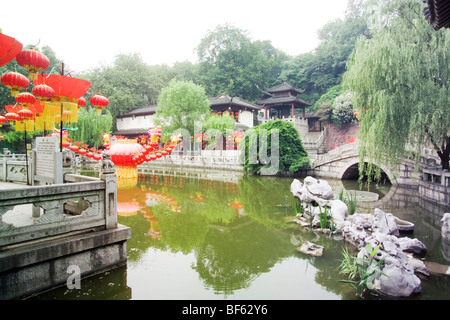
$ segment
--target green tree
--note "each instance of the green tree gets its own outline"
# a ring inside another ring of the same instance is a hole
[[[155,103],[161,89],[166,85],[170,78],[167,74],[170,69],[166,66],[149,66],[144,62],[139,54],[118,54],[112,66],[101,66],[85,73],[82,77],[90,81],[92,84],[87,96],[92,96],[100,92],[109,99],[109,109],[114,119],[119,115],[122,115],[135,108]]]
[[[258,88],[263,88],[267,87],[269,75],[272,70],[271,65],[271,61],[267,56],[268,52],[262,43],[253,43],[245,31],[227,24],[217,26],[215,30],[207,34],[201,41],[197,48],[197,53],[199,61],[199,83],[203,84],[209,96],[216,96],[223,93],[227,93],[231,96],[239,96],[252,101],[261,98],[261,92]]]
[[[366,11],[364,9],[364,1],[349,0],[345,19],[337,19],[329,22],[322,27],[319,31],[319,37],[320,43],[314,51],[298,55],[292,59],[285,62],[278,83],[285,80],[295,87],[305,90],[305,93],[302,99],[308,102],[314,103],[331,88],[340,84],[342,80],[342,76],[346,70],[346,63],[350,55],[354,49],[357,38],[361,36],[366,38],[370,38],[370,31],[367,25]],[[319,104],[314,105],[314,109],[318,108]]]
[[[233,117],[229,116],[228,112],[223,112],[225,113],[221,116],[220,116],[216,114],[211,114],[207,120],[206,120],[202,126],[203,131],[205,132],[211,129],[213,129],[218,130],[224,137],[227,133],[227,131],[235,131],[236,121]]]
[[[278,165],[276,172],[270,171],[277,174],[288,171],[294,173],[302,169],[308,168],[310,164],[307,152],[303,146],[298,132],[291,123],[279,120],[271,121],[246,131],[241,146],[242,150],[241,155],[241,162],[243,165],[244,171],[255,174],[260,174],[263,169],[268,169],[273,168],[275,161]],[[272,139],[273,135],[278,136],[278,139]],[[273,155],[278,158],[274,159]]]
[[[166,132],[173,132],[178,129],[186,129],[192,136],[194,133],[194,126],[196,121],[203,121],[209,116],[210,110],[210,105],[204,88],[191,82],[181,81],[174,79],[169,82],[167,87],[163,88],[158,99],[158,107],[156,111],[155,124],[161,125]]]
[[[450,35],[446,30],[434,31],[424,18],[422,0],[392,0],[383,2],[371,1],[369,5],[373,14],[371,21],[373,36],[370,40],[360,39],[348,65],[348,70],[344,77],[343,87],[353,93],[360,123],[360,153],[361,159],[368,157],[372,163],[388,163],[394,172],[409,151],[414,151],[417,162],[424,147],[431,144],[441,159],[442,168],[449,168],[450,136],[449,126],[450,116],[448,109],[450,102],[449,96]],[[375,168],[376,177],[380,178],[380,170]],[[360,165],[360,173],[364,172],[362,159]],[[367,170],[369,174],[374,170],[370,165]]]
[[[69,138],[75,141],[81,141],[83,144],[87,144],[92,147],[94,146],[98,148],[103,145],[103,133],[110,133],[112,129],[113,121],[111,114],[107,109],[104,114],[98,114],[94,108],[86,107],[80,109],[78,116],[78,120],[76,130],[69,130],[70,134]]]

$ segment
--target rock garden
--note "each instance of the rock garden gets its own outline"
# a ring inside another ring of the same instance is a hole
[[[395,297],[406,297],[421,292],[421,279],[428,277],[429,272],[423,260],[428,248],[418,239],[402,235],[402,230],[410,230],[415,226],[377,208],[371,213],[360,213],[354,212],[354,199],[349,202],[347,198],[335,199],[332,189],[327,181],[318,179],[309,176],[304,179],[303,183],[296,179],[292,182],[290,190],[294,197],[298,199],[295,222],[304,227],[313,228],[315,232],[320,231],[326,234],[337,234],[359,250],[357,257],[351,257],[347,252],[343,252],[343,259],[339,270],[349,277],[348,283],[364,292],[373,292]],[[310,242],[305,242],[297,250],[305,254],[316,256],[322,255],[323,247]],[[442,236],[450,238],[450,213],[446,213],[443,219]]]

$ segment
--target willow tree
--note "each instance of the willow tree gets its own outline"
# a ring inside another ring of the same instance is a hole
[[[430,147],[435,149],[441,161],[442,168],[449,169],[450,133],[449,129],[450,117],[449,107],[450,103],[449,97],[450,34],[448,30],[435,31],[426,21],[423,12],[424,5],[421,0],[385,0],[383,1],[368,1],[373,13],[372,20],[372,40],[360,39],[348,63],[343,82],[344,90],[352,91],[354,98],[354,106],[360,120],[360,173],[375,173],[376,178],[380,178],[380,169],[370,166],[364,170],[364,159],[368,158],[370,163],[388,164],[395,175],[405,155],[414,156],[417,165],[424,149]]]
[[[103,133],[110,133],[112,129],[113,121],[111,114],[108,109],[104,114],[98,114],[94,108],[87,107],[85,108],[81,108],[78,115],[78,120],[77,124],[75,128],[69,128],[70,135],[69,138],[75,141],[80,141],[84,144],[88,144],[91,148],[93,146],[98,147],[103,146]]]

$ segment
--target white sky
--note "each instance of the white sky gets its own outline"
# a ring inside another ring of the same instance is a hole
[[[337,18],[343,18],[348,0],[324,0],[320,1],[294,0],[225,0],[125,0],[121,1],[91,0],[23,0],[19,1],[7,0],[0,0],[0,27],[4,34],[15,38],[24,45],[39,43],[38,47],[48,45],[54,50],[58,58],[64,61],[74,73],[105,64],[111,64],[118,53],[139,53],[147,64],[170,64],[187,60],[195,63],[197,58],[194,50],[209,30],[214,30],[217,25],[229,23],[248,32],[252,40],[270,40],[274,47],[292,56],[311,51],[318,46],[317,32],[324,24]]]

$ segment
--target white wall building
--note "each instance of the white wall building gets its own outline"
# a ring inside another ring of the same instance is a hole
[[[254,126],[256,117],[261,109],[260,107],[237,97],[230,97],[225,94],[220,95],[220,96],[209,99],[211,106],[211,112],[215,113],[232,112],[236,120],[236,131],[243,131]],[[113,135],[123,136],[127,138],[135,138],[141,135],[147,135],[147,131],[154,126],[154,118],[157,107],[155,104],[134,109],[124,115],[118,116],[116,125],[118,130],[113,133]]]

